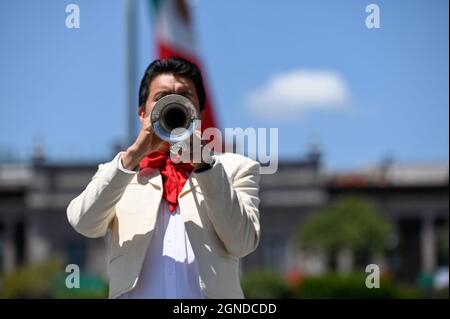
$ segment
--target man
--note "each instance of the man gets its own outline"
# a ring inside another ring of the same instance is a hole
[[[260,240],[259,205],[259,164],[243,156],[229,153],[214,155],[199,162],[173,164],[168,155],[170,146],[157,137],[153,132],[149,116],[156,102],[167,94],[178,94],[187,97],[202,113],[206,98],[200,71],[195,65],[181,58],[155,60],[147,69],[140,85],[138,114],[141,128],[136,140],[126,151],[120,153],[110,162],[102,164],[84,191],[70,203],[67,209],[68,220],[78,232],[88,237],[102,237],[110,230],[111,237],[108,257],[109,298],[244,298],[239,279],[239,259],[255,250]]]

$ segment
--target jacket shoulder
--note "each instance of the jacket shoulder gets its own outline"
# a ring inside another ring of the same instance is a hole
[[[224,167],[225,170],[232,175],[237,172],[241,170],[257,169],[258,173],[259,171],[260,163],[243,155],[232,153],[223,153],[214,156],[220,161]]]

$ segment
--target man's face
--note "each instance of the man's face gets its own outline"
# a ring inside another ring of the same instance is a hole
[[[187,98],[194,104],[199,112],[199,102],[195,86],[192,80],[186,77],[179,76],[171,74],[160,74],[153,79],[150,84],[149,95],[146,102],[145,107],[140,107],[138,112],[139,116],[141,122],[150,115],[152,111],[154,106],[159,99],[167,95],[172,94],[178,94],[183,96]]]

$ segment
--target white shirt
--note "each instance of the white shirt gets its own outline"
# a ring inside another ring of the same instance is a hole
[[[143,298],[174,299],[180,298],[187,299],[199,299],[204,298],[200,288],[198,267],[196,263],[195,256],[186,231],[185,225],[178,206],[173,213],[170,212],[168,202],[162,198],[158,213],[154,231],[143,265],[139,279],[134,289],[120,296],[120,299],[134,298],[145,299]],[[118,163],[119,169],[125,172],[135,174],[135,171],[127,170],[123,167],[119,156]]]

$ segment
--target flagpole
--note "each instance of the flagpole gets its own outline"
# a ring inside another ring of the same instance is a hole
[[[127,47],[126,49],[127,71],[127,92],[126,115],[127,123],[126,140],[127,146],[132,144],[136,136],[136,122],[137,106],[135,81],[137,76],[136,70],[137,56],[137,27],[136,0],[127,0],[126,5],[126,17],[127,39],[126,43]]]

